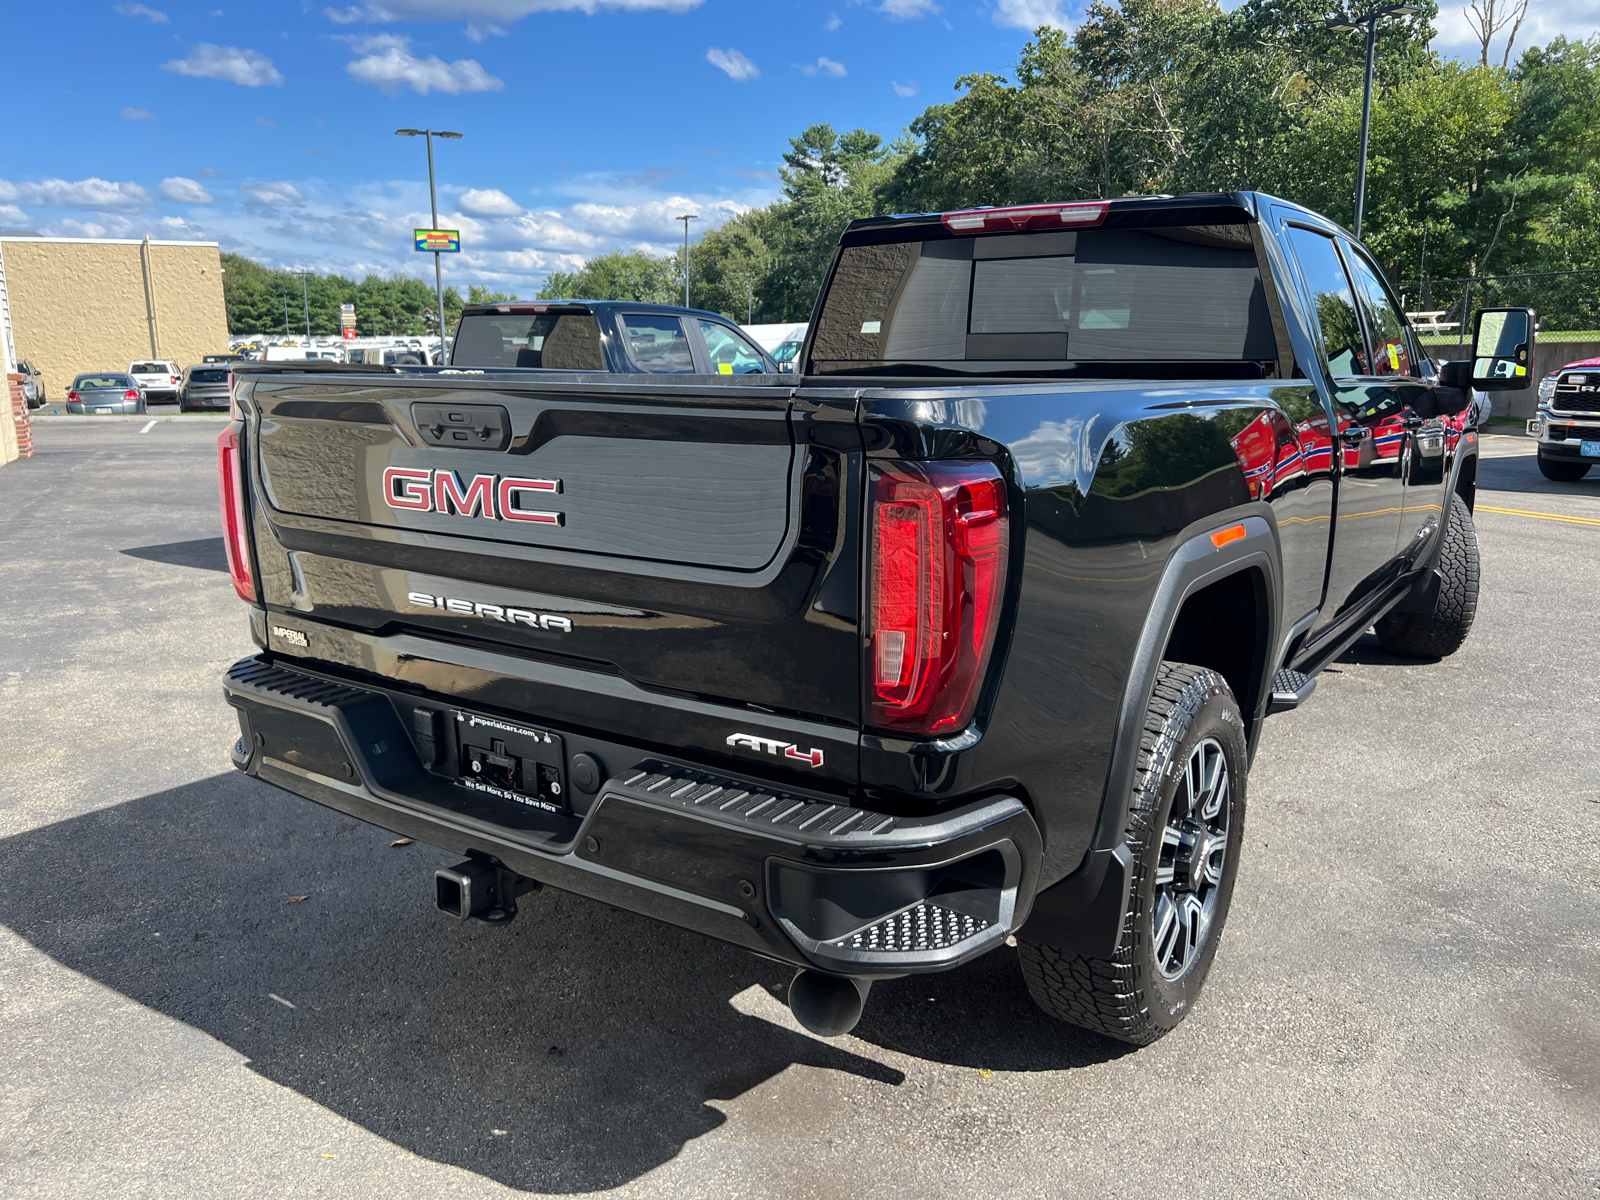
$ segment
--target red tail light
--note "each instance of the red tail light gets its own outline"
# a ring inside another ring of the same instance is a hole
[[[237,594],[242,599],[253,602],[256,598],[249,560],[238,425],[229,425],[218,438],[218,474],[225,546],[230,574]]]
[[[873,479],[871,623],[872,724],[895,731],[931,734],[958,732],[970,721],[995,637],[1008,562],[1008,519],[1005,485],[996,468],[987,462],[892,463]]]
[[[127,390],[124,395],[124,400],[137,400],[139,397],[139,393],[135,390]]]
[[[67,398],[69,402],[75,402],[80,400],[81,398],[76,391],[69,391]]]
[[[1070,204],[1053,204],[970,210],[942,214],[942,222],[947,228],[960,232],[1039,230],[1098,225],[1104,218],[1109,206],[1105,200]]]

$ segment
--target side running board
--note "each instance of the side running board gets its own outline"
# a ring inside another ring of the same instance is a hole
[[[1266,715],[1272,715],[1296,709],[1310,697],[1317,685],[1315,678],[1294,670],[1284,668],[1276,672],[1273,681],[1272,692]]]

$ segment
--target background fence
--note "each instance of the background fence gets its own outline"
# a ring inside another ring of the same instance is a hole
[[[1515,273],[1467,278],[1424,277],[1401,281],[1401,299],[1409,312],[1444,311],[1441,320],[1460,322],[1462,328],[1470,328],[1470,320],[1462,317],[1466,304],[1474,312],[1486,307],[1531,307],[1539,313],[1541,332],[1600,330],[1600,269]]]

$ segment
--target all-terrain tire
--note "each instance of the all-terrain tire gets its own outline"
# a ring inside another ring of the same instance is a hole
[[[1539,471],[1549,480],[1559,482],[1575,482],[1581,480],[1588,474],[1591,464],[1580,461],[1547,457],[1541,454],[1537,456]]]
[[[1242,842],[1247,766],[1246,734],[1239,706],[1224,679],[1214,671],[1186,664],[1163,662],[1146,712],[1125,835],[1132,858],[1130,897],[1117,950],[1111,959],[1097,959],[1019,937],[1018,948],[1023,977],[1034,1001],[1052,1017],[1136,1045],[1148,1045],[1174,1028],[1192,1008],[1215,955],[1230,902]],[[1159,967],[1156,924],[1166,835],[1180,789],[1187,793],[1186,766],[1209,745],[1219,749],[1227,767],[1226,838],[1211,918],[1191,960],[1172,978]]]
[[[1408,657],[1438,659],[1454,653],[1464,642],[1474,622],[1479,590],[1479,553],[1472,514],[1459,494],[1452,494],[1445,539],[1438,566],[1441,581],[1434,610],[1430,613],[1391,613],[1379,620],[1374,628],[1384,649],[1393,654]]]

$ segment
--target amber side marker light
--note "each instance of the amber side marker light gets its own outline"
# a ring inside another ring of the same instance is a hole
[[[1229,543],[1246,537],[1246,529],[1243,523],[1211,533],[1210,538],[1215,548],[1219,549]]]

